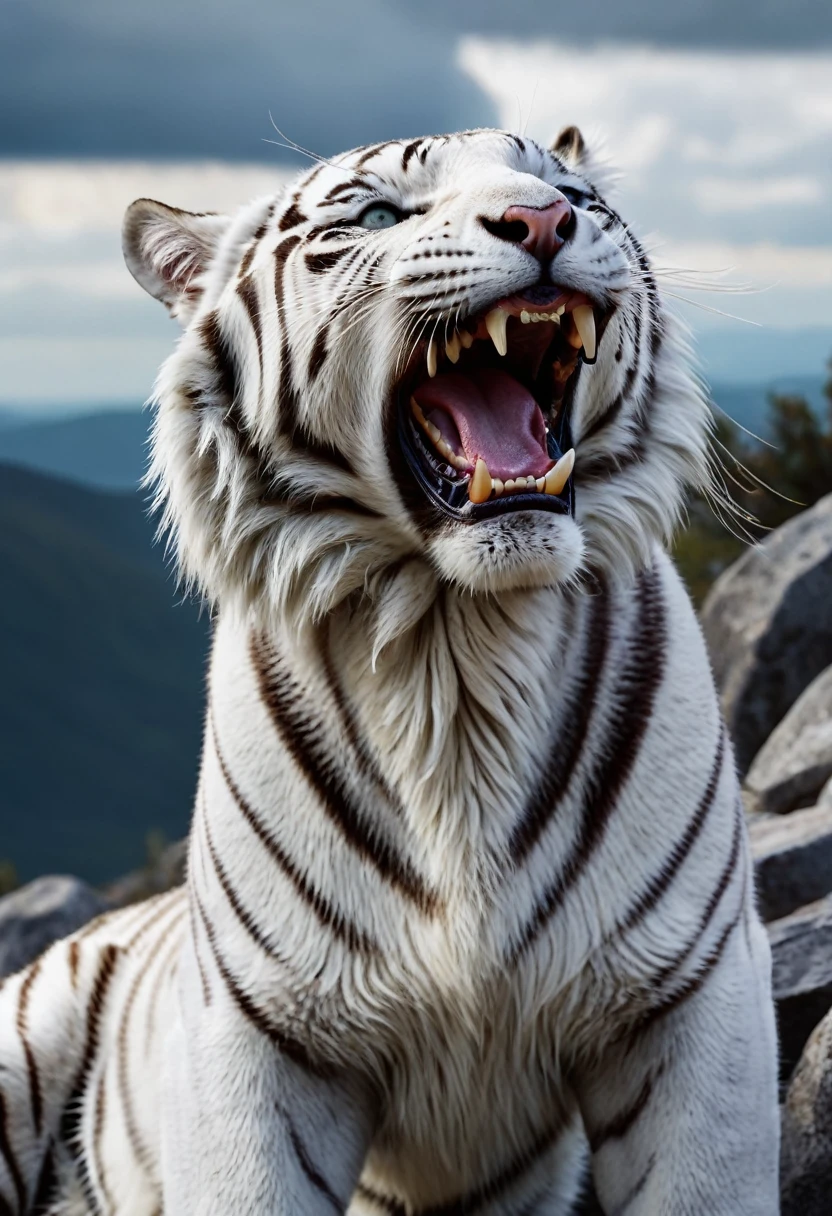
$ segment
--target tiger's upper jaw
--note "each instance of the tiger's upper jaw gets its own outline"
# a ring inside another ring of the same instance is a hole
[[[455,326],[436,324],[433,335],[419,342],[392,395],[396,437],[409,470],[431,505],[450,518],[465,523],[475,523],[515,511],[537,510],[574,515],[572,475],[575,457],[568,414],[580,365],[594,362],[610,313],[583,292],[552,284],[536,284],[461,319]]]

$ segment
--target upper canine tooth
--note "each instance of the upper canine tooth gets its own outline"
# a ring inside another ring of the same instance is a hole
[[[483,503],[489,498],[492,490],[492,480],[486,462],[478,456],[474,472],[469,481],[469,500],[475,504]]]
[[[460,353],[460,340],[456,332],[446,342],[446,353],[450,361],[455,364],[458,361]]]
[[[493,308],[485,318],[485,326],[498,352],[502,356],[507,355],[507,338],[506,333],[508,313],[500,308]]]
[[[567,482],[574,466],[575,458],[575,449],[569,449],[545,476],[544,483],[544,492],[551,495],[557,495],[561,493]]]
[[[586,357],[591,360],[596,356],[596,330],[593,310],[590,305],[578,305],[573,310],[572,314],[574,322],[580,336]]]
[[[461,344],[464,348],[469,349],[473,345],[474,339],[474,335],[464,328],[458,331],[458,337]]]
[[[431,338],[428,345],[427,356],[427,368],[430,378],[435,377],[437,370],[437,355],[436,346],[433,338]]]

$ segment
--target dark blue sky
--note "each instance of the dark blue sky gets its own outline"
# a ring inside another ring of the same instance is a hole
[[[827,0],[628,0],[419,0],[290,0],[14,0],[4,0],[0,8],[0,156],[79,156],[218,157],[243,160],[283,158],[262,140],[272,136],[268,114],[293,138],[324,154],[375,139],[494,123],[493,103],[455,65],[457,39],[462,32],[575,41],[623,39],[725,49],[810,48],[832,44],[832,4]]]

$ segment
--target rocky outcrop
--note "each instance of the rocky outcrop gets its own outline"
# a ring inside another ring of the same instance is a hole
[[[781,814],[814,804],[832,774],[832,666],[817,677],[801,695],[769,737],[753,761],[745,781],[748,805],[757,811]]]
[[[15,972],[31,961],[56,940],[72,933],[108,907],[106,901],[90,887],[76,878],[51,876],[39,878],[0,900],[0,976]]]
[[[781,1161],[781,1216],[828,1216],[832,1208],[832,1012],[816,1028],[808,1042],[789,1089],[783,1113]]]
[[[804,690],[832,661],[832,494],[784,524],[721,575],[704,603],[701,618],[741,773],[745,773],[764,742]]]
[[[781,1056],[781,1078],[787,1079],[797,1064],[809,1035],[832,1007],[832,896],[800,909],[768,926],[772,952],[773,984],[777,1009]]]
[[[770,921],[787,916],[802,905],[815,901],[832,892],[832,802],[783,815],[755,815],[750,817],[749,824],[752,853],[754,859],[759,906],[764,920]]]
[[[183,839],[166,847],[154,863],[136,871],[130,873],[106,887],[103,892],[109,904],[115,907],[121,907],[164,892],[184,882],[187,851],[187,840]]]

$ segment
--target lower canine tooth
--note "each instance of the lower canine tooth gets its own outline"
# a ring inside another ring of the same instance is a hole
[[[450,361],[455,364],[458,361],[460,353],[460,341],[458,336],[455,332],[450,339],[446,343],[446,353]]]
[[[573,310],[572,314],[574,322],[580,336],[586,357],[591,360],[596,356],[596,332],[594,315],[592,307],[588,305],[578,305]]]
[[[431,378],[435,377],[437,370],[437,355],[436,346],[432,337],[428,343],[427,358],[427,367],[428,373]]]
[[[565,486],[571,474],[575,460],[575,449],[569,449],[545,476],[544,481],[544,492],[551,495],[559,495]]]
[[[469,500],[476,505],[485,502],[490,496],[492,488],[492,480],[486,463],[480,456],[477,460],[474,472],[469,481]]]
[[[485,326],[498,352],[502,356],[507,355],[507,339],[506,332],[508,313],[500,308],[493,308],[485,318]]]

